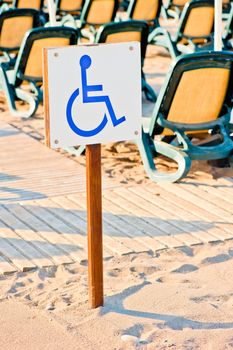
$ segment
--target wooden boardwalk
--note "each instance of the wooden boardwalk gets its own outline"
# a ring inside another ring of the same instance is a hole
[[[13,202],[36,198],[40,198],[58,195],[62,195],[68,193],[75,193],[85,191],[85,167],[82,166],[63,155],[59,153],[49,149],[22,132],[5,123],[0,121],[0,188],[0,203]],[[113,186],[113,181],[104,179],[103,184],[104,188]]]
[[[39,267],[71,263],[76,261],[84,263],[87,259],[86,214],[85,181],[85,169],[73,161],[58,153],[48,149],[28,136],[1,122],[0,127],[1,166],[0,227],[0,273],[7,273]],[[115,182],[104,179],[103,203],[104,219],[104,257],[149,251],[155,251],[163,249],[233,239],[233,180],[229,178],[223,178],[218,180],[208,180],[203,183],[195,181],[187,180],[179,184],[167,184],[159,185],[152,183],[146,185],[128,186],[120,186]]]

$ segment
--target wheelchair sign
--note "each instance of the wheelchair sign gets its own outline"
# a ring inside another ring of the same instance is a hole
[[[49,129],[47,144],[53,148],[102,143],[117,141],[133,140],[140,137],[141,127],[141,63],[139,42],[89,46],[72,46],[60,48],[45,49],[44,81],[45,89],[45,100]]]

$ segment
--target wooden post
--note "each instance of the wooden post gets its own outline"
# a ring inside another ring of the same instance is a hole
[[[86,146],[86,162],[87,196],[87,214],[88,236],[88,263],[89,285],[89,299],[91,307],[95,308],[103,305],[103,259],[102,236],[102,199],[101,176],[101,147],[100,143],[95,145],[90,145]]]

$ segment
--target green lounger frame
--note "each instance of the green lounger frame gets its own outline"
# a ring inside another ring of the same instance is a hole
[[[185,5],[189,2],[188,0],[178,1],[174,0],[170,0],[163,4],[164,11],[165,16],[164,16],[166,19],[171,18],[173,18],[177,20],[179,19],[183,10]]]
[[[44,2],[44,0],[36,0],[38,1],[32,0],[14,0],[13,3],[13,7],[16,8],[33,8],[38,10],[41,11],[43,10]]]
[[[141,40],[140,39],[141,47],[141,56],[142,68],[144,61],[146,52],[148,35],[149,33],[149,27],[146,21],[139,21],[129,20],[131,21],[112,22],[102,26],[98,31],[96,36],[95,43],[100,43],[111,42],[111,35],[114,39],[114,34],[118,34],[122,33],[123,37],[118,42],[129,41],[137,41],[137,33],[139,33]],[[145,96],[149,101],[154,102],[156,101],[157,97],[154,91],[150,85],[146,81],[145,76],[142,69],[142,90],[145,94]]]
[[[0,64],[0,89],[4,91],[10,111],[12,115],[24,118],[28,118],[34,115],[38,107],[39,102],[43,100],[43,96],[41,88],[42,82],[42,48],[48,46],[57,46],[62,45],[63,42],[68,40],[69,45],[73,45],[77,43],[77,31],[72,28],[60,27],[48,27],[44,28],[37,28],[27,32],[24,38],[14,67],[9,66],[9,64],[5,63]],[[33,54],[33,50],[36,45],[36,41],[40,45],[39,50],[41,50],[41,56],[39,57],[34,54],[35,62],[31,61],[29,66],[29,61]],[[18,110],[16,106],[16,101],[19,100],[24,101],[28,106],[28,110]],[[22,85],[25,80],[30,84],[31,92],[22,88]],[[46,43],[43,47],[43,39],[45,39]],[[49,44],[47,39],[51,39]],[[32,68],[36,66],[36,70]]]
[[[99,27],[104,24],[114,21],[115,19],[119,3],[118,4],[118,0],[107,0],[109,3],[109,8],[106,8],[106,1],[103,2],[98,0],[86,0],[84,4],[80,15],[80,19],[77,20],[71,15],[64,16],[61,21],[61,25],[69,26],[75,28],[80,29],[80,39],[84,38],[90,41],[90,42],[94,42],[96,33]]]
[[[127,16],[129,19],[136,20],[143,20],[147,22],[149,26],[150,31],[151,31],[155,28],[159,27],[159,19],[162,7],[162,0],[147,0],[149,1],[141,0],[130,0],[129,5],[127,9]]]
[[[0,14],[0,35],[1,39],[0,50],[3,54],[5,60],[7,60],[12,65],[15,61],[15,55],[19,50],[21,43],[26,32],[30,29],[42,26],[41,21],[40,14],[37,10],[31,9],[11,9],[6,11],[5,11]],[[10,31],[12,31],[12,35],[8,35]],[[19,30],[17,30],[17,26],[19,26]],[[14,54],[12,58],[12,53]]]
[[[172,37],[166,29],[161,27],[155,28],[150,34],[148,38],[149,43],[166,48],[169,52],[172,58],[174,59],[181,54],[192,53],[204,49],[206,50],[213,49],[214,12],[214,0],[193,0],[185,5],[180,18],[178,29],[174,37]],[[200,27],[203,33],[200,36]],[[205,17],[207,13],[208,18]]]
[[[223,40],[224,48],[228,50],[229,49],[231,49],[232,51],[233,45],[233,5],[232,3],[231,8],[228,18],[226,22],[225,29],[223,36]]]
[[[73,16],[75,18],[79,18],[84,4],[85,0],[78,0],[80,1],[74,0],[73,1],[67,0],[56,0],[57,15],[61,16],[62,17],[65,15],[69,14]],[[72,7],[71,5],[72,3]]]
[[[233,156],[233,142],[230,136],[232,125],[230,125],[230,116],[232,108],[233,82],[233,53],[229,52],[204,52],[181,56],[178,58],[165,83],[158,97],[150,123],[148,130],[142,130],[142,138],[138,143],[141,156],[146,172],[150,179],[156,182],[166,181],[169,182],[175,182],[183,178],[188,172],[190,168],[192,160],[203,160],[220,159]],[[160,154],[176,162],[178,167],[176,171],[172,172],[161,172],[157,170],[153,158]],[[192,138],[198,133],[205,135],[205,137],[200,145],[192,143]],[[178,146],[162,141],[171,138],[177,137],[178,141]],[[208,137],[207,130],[211,130],[212,136]],[[156,140],[159,135],[161,140]],[[181,101],[180,105],[176,104]]]

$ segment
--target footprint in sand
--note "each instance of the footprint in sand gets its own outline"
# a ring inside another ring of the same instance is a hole
[[[192,272],[198,270],[198,267],[194,265],[190,264],[185,264],[183,265],[178,268],[174,270],[172,270],[172,273],[179,273],[183,274]]]
[[[130,268],[130,272],[138,274],[141,278],[145,278],[143,277],[148,276],[154,274],[156,272],[161,270],[159,266],[134,266]]]
[[[113,269],[107,272],[107,275],[111,277],[117,277],[121,275],[122,273],[122,269],[116,268],[114,269]]]
[[[138,277],[142,279],[155,273],[158,271],[160,271],[160,267],[158,266],[144,265],[144,266],[139,265],[137,266],[132,266],[129,268],[114,268],[107,272],[107,275],[113,277],[117,277],[121,276],[122,277],[127,276],[130,274],[129,273],[134,276]]]
[[[217,255],[213,257],[208,257],[204,259],[203,259],[201,263],[204,264],[212,264],[221,263],[231,259],[233,258],[230,255],[226,254],[220,254],[218,255]]]
[[[177,283],[177,282],[181,283],[186,284],[192,283],[192,281],[188,279],[177,280],[177,275],[175,278],[175,275],[171,275],[167,276],[159,277],[160,278],[156,279],[156,282],[161,283],[169,283],[173,282]],[[194,289],[194,286],[193,287]]]
[[[203,303],[208,302],[206,303],[211,303],[212,306],[218,308],[218,306],[217,305],[221,303],[221,304],[227,302],[231,299],[233,299],[233,293],[231,293],[227,295],[210,295],[210,294],[198,297],[194,297],[189,299],[192,301],[193,301],[198,304],[199,303]]]
[[[189,338],[191,339],[188,339],[184,341],[182,349],[185,350],[195,350],[200,349],[194,338]]]
[[[14,294],[18,292],[18,288],[26,287],[24,286],[26,285],[22,282],[16,282],[16,283],[12,285],[10,289],[9,289],[7,293]]]
[[[48,278],[55,278],[56,276],[57,267],[55,266],[52,267],[39,269],[38,271],[38,275],[39,279],[43,281],[47,279]]]
[[[194,256],[194,252],[192,248],[187,246],[183,246],[185,247],[180,247],[178,250],[182,252],[186,255],[190,257],[193,257]]]

